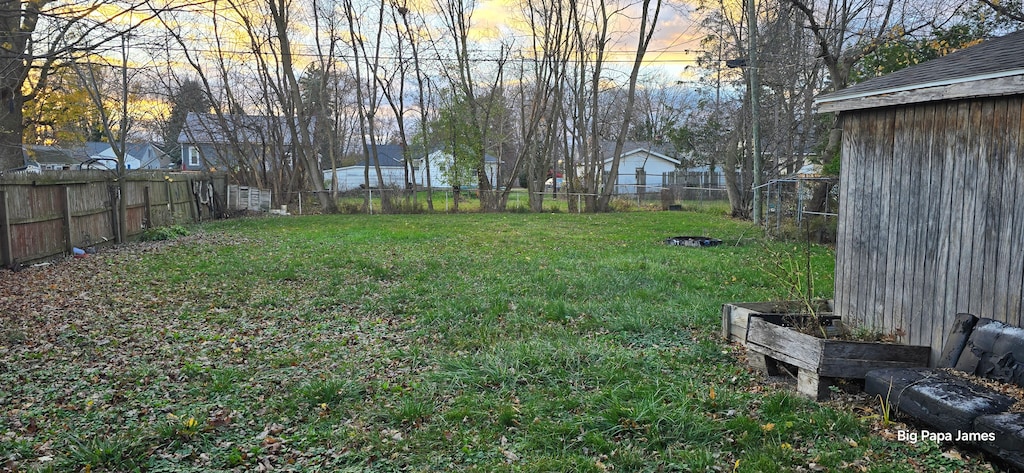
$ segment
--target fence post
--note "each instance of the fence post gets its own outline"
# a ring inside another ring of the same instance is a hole
[[[62,212],[63,222],[63,230],[65,245],[65,252],[68,254],[73,254],[72,227],[72,220],[71,205],[70,190],[69,186],[61,186],[61,192],[63,204]]]
[[[169,218],[171,223],[175,223],[176,219],[176,211],[171,188],[172,184],[169,180],[165,179],[164,184],[166,192],[167,209],[169,213]]]
[[[148,185],[143,187],[143,195],[145,207],[145,223],[144,228],[148,229],[153,228],[152,219],[152,207],[150,195],[150,188]]]
[[[7,192],[0,189],[0,260],[4,267],[10,267],[13,263],[10,223]]]
[[[110,180],[106,180],[111,206],[110,210],[112,228],[111,228],[115,243],[119,244],[123,243],[122,236],[120,233],[119,216],[118,210],[119,208],[119,195],[117,186],[113,185]]]
[[[201,212],[199,209],[199,204],[194,191],[194,182],[191,178],[187,182],[188,185],[186,190],[189,196],[188,204],[190,208],[190,214],[192,218],[193,223],[201,221]]]

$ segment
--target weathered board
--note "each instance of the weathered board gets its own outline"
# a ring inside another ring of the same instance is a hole
[[[761,317],[777,323],[774,319],[782,318],[784,314],[794,314],[808,311],[803,301],[776,301],[772,302],[744,302],[722,304],[722,336],[724,340],[731,342],[746,343],[748,328],[748,319],[753,316]],[[816,300],[814,304],[818,316],[838,320],[838,316],[833,315],[833,302],[829,300]]]
[[[116,186],[108,172],[68,171],[8,176],[0,180],[0,229],[0,266],[19,264],[69,253],[71,248],[92,246],[115,240],[115,216],[112,202],[116,202]],[[128,238],[138,235],[146,228],[194,221],[196,213],[195,201],[186,174],[133,172],[125,182],[126,188],[125,195],[127,208]],[[226,186],[225,177],[215,177],[220,195],[224,194]],[[148,187],[149,201],[145,197]]]
[[[746,342],[747,350],[771,359],[762,361],[759,357],[753,357],[757,367],[771,366],[773,361],[783,362],[798,368],[797,389],[801,394],[820,400],[828,395],[828,388],[835,378],[863,378],[867,372],[875,369],[923,367],[929,364],[930,347],[826,339],[799,332],[791,328],[777,325],[752,315],[748,320]]]
[[[843,165],[836,267],[835,312],[851,323],[902,336],[902,342],[931,346],[933,360],[940,360],[940,351],[958,313],[969,313],[1020,327],[1024,305],[1024,207],[1020,195],[1024,190],[1024,123],[1024,97],[1012,96],[905,105],[843,113]]]

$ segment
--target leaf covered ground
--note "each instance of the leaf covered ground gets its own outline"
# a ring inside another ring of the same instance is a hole
[[[955,471],[990,471],[975,455],[932,443],[907,444],[893,439],[894,426],[883,428],[871,401],[847,396],[826,407],[804,400],[743,367],[742,351],[719,341],[719,307],[724,302],[792,298],[796,277],[774,273],[764,258],[811,258],[818,294],[830,294],[833,252],[825,248],[761,241],[753,228],[711,213],[652,212],[599,215],[485,215],[331,216],[223,221],[191,229],[192,234],[172,241],[124,245],[82,258],[0,274],[0,471]],[[727,243],[715,248],[679,248],[662,244],[663,238],[686,234],[719,237]]]

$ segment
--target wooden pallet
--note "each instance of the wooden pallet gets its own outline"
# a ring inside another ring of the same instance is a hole
[[[780,362],[797,369],[797,389],[799,393],[816,400],[828,399],[830,388],[837,378],[863,378],[868,371],[881,368],[904,368],[928,366],[930,347],[870,342],[863,342],[826,339],[799,332],[790,327],[777,325],[758,317],[749,317],[746,340],[749,364],[754,368],[765,371],[770,375],[781,373]]]

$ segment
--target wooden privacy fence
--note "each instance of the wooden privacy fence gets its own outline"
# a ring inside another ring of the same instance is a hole
[[[117,232],[119,188],[116,179],[107,171],[62,171],[0,177],[0,264],[6,267],[70,253],[74,247],[82,248],[115,241]],[[195,222],[217,216],[224,207],[226,179],[223,175],[201,175],[195,174],[134,171],[125,178],[126,220],[126,240],[136,237],[148,228]]]

